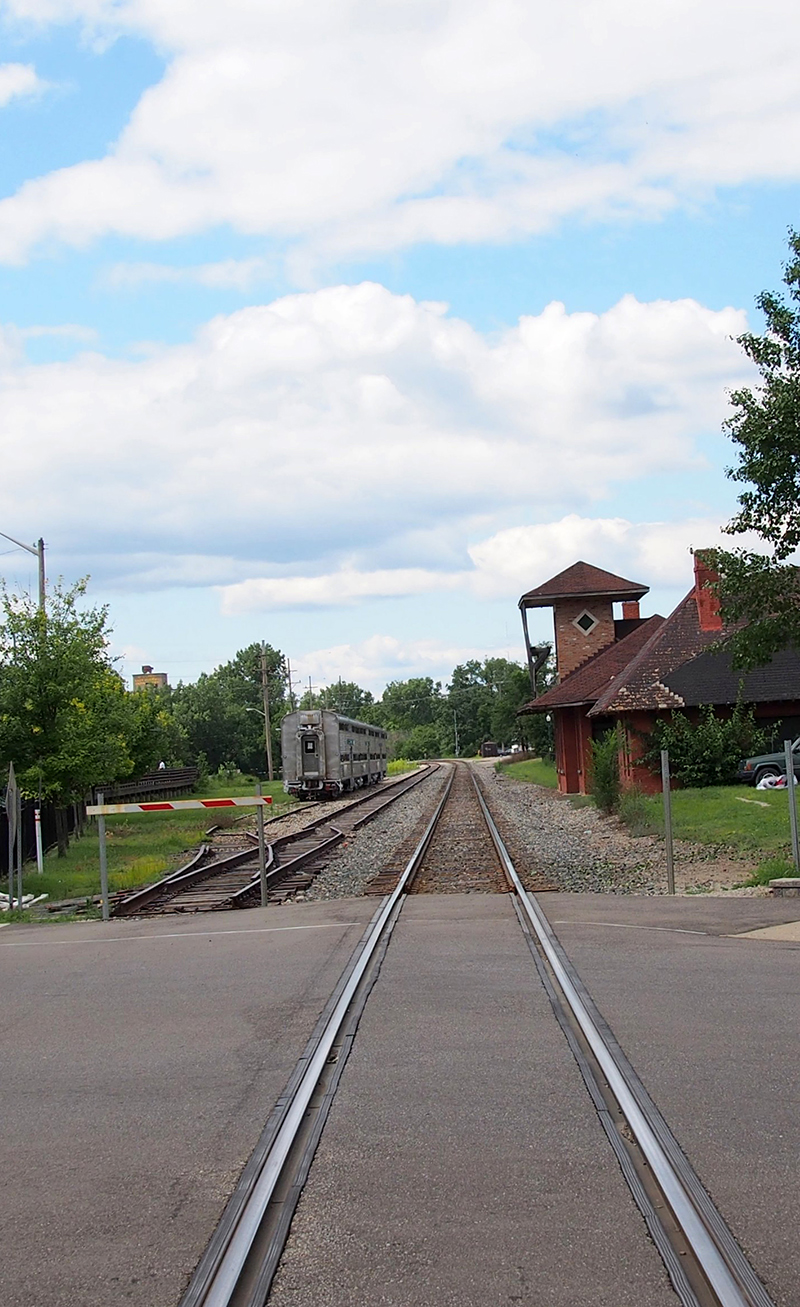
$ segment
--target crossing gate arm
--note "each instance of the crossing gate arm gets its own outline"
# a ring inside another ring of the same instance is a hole
[[[272,804],[272,795],[259,796],[254,795],[225,798],[183,800],[119,804],[99,804],[86,807],[87,816],[91,816],[193,809],[216,809],[237,806],[263,806]]]

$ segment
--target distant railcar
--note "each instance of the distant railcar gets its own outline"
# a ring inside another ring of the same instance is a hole
[[[302,798],[331,797],[379,782],[387,773],[387,732],[380,727],[346,718],[329,709],[295,711],[284,718],[282,725],[282,750],[284,791]]]
[[[500,751],[497,742],[493,741],[484,741],[480,747],[480,756],[486,758],[499,756]]]

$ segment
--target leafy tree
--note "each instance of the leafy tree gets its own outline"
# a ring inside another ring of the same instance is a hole
[[[264,773],[266,768],[261,676],[261,644],[253,643],[209,674],[202,674],[195,683],[176,687],[172,697],[174,719],[187,740],[188,757],[195,761],[201,753],[205,756],[205,764],[213,774],[224,763],[233,762],[243,771]],[[267,645],[266,650],[273,757],[279,759],[280,724],[288,708],[285,693],[285,666],[282,653]]]
[[[477,753],[482,743],[489,738],[505,745],[520,741],[523,730],[529,730],[528,720],[517,718],[518,709],[530,698],[530,686],[527,672],[520,665],[503,658],[488,658],[482,663],[474,659],[456,667],[451,675],[449,692],[440,715],[440,734],[451,752],[454,751],[456,727],[458,732],[460,753],[465,756]]]
[[[130,721],[128,731],[128,747],[131,755],[133,775],[138,776],[155,768],[162,760],[169,766],[179,766],[184,762],[189,750],[188,741],[185,732],[173,715],[172,694],[169,688],[149,687],[129,694]]]
[[[435,758],[441,754],[440,737],[435,724],[414,726],[408,733],[398,732],[394,734],[394,738],[390,737],[392,746],[390,751],[392,757],[405,757],[416,760],[420,759]]]
[[[418,677],[402,681],[390,682],[385,688],[377,706],[379,723],[390,730],[409,731],[418,726],[430,726],[436,721],[441,702],[441,684],[428,677]]]
[[[56,806],[59,855],[67,853],[67,834],[64,808],[68,803],[81,800],[92,787],[130,775],[135,764],[130,742],[134,731],[130,699],[109,655],[109,627],[106,607],[82,609],[78,605],[86,590],[85,580],[68,589],[52,586],[45,615],[29,595],[16,596],[4,591],[0,599],[0,765],[5,770],[12,761],[22,789],[30,795],[39,794]]]
[[[363,689],[354,682],[343,681],[339,679],[336,683],[322,690],[317,697],[319,706],[332,710],[344,716],[371,723],[377,723],[378,715],[372,693]]]
[[[753,531],[770,547],[767,556],[743,548],[708,551],[719,575],[719,592],[724,618],[731,623],[744,623],[729,640],[737,667],[759,666],[787,644],[800,644],[800,584],[797,567],[787,561],[800,545],[800,233],[789,229],[790,258],[784,268],[784,280],[790,299],[765,291],[755,301],[767,320],[765,335],[746,333],[737,339],[762,376],[757,389],[741,388],[730,395],[735,412],[724,424],[738,447],[738,465],[728,470],[729,477],[750,487],[739,495],[740,510],[725,529],[730,535]]]
[[[554,728],[553,715],[548,712],[522,715],[518,720],[519,740],[523,747],[544,758],[554,758],[555,749],[554,742]],[[536,673],[537,694],[541,695],[554,684],[556,679],[555,661],[552,654]],[[523,704],[531,700],[529,677],[526,673]]]

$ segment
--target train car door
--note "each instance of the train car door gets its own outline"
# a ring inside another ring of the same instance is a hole
[[[322,766],[320,755],[321,738],[317,736],[316,732],[302,732],[301,737],[301,747],[302,773],[304,778],[319,778]]]

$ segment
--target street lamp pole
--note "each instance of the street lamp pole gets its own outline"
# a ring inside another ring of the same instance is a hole
[[[263,711],[265,722],[265,737],[268,777],[270,783],[274,778],[271,735],[270,713],[266,651],[266,646],[262,641],[260,651],[260,657],[263,704]]]
[[[45,543],[41,537],[35,546],[31,546],[12,537],[6,533],[0,532],[0,536],[37,557],[38,561],[38,587],[39,609],[43,614],[45,611]]]

